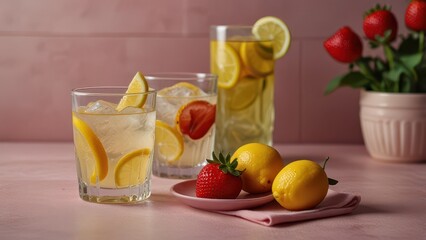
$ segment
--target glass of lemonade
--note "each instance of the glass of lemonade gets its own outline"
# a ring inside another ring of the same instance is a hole
[[[272,137],[274,122],[274,54],[273,43],[271,39],[262,39],[253,35],[251,26],[212,26],[210,33],[210,58],[211,72],[218,75],[219,79],[218,86],[217,123],[215,150],[227,153],[233,153],[237,148],[246,143],[255,142],[272,145]]]
[[[126,87],[86,87],[72,90],[72,115],[75,152],[80,197],[84,200],[91,202],[104,203],[128,203],[139,202],[149,197],[151,193],[151,170],[155,139],[156,101],[156,91],[152,90],[138,93],[126,93]],[[134,98],[140,100],[140,106],[134,107],[128,106],[123,109],[119,103],[126,98]]]
[[[217,78],[215,75],[202,73],[158,73],[145,76],[149,86],[157,90],[157,112],[155,149],[153,169],[153,174],[160,177],[185,179],[186,178],[196,178],[200,170],[206,163],[206,159],[211,158],[214,146],[215,130],[216,103],[217,99]]]

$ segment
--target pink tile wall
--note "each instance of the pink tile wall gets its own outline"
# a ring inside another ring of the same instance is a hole
[[[283,19],[289,26],[293,36],[293,42],[286,57],[278,61],[276,67],[276,121],[274,141],[278,143],[302,143],[306,142],[325,143],[329,142],[362,143],[358,114],[358,90],[342,89],[329,96],[323,96],[324,87],[332,77],[346,70],[346,66],[338,64],[327,55],[322,46],[322,41],[343,25],[350,25],[357,33],[362,33],[362,13],[377,3],[369,0],[348,1],[336,0],[323,0],[319,1],[305,0],[294,1],[286,0],[155,0],[76,0],[72,1],[62,0],[1,0],[0,5],[0,141],[71,141],[70,90],[76,87],[94,85],[126,85],[136,71],[150,72],[159,71],[209,71],[209,26],[216,24],[251,24],[262,16],[273,15]],[[403,29],[403,14],[408,0],[388,0],[378,2],[391,4]]]

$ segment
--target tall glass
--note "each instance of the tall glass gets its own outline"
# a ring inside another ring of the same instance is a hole
[[[80,197],[85,201],[101,203],[131,203],[143,201],[151,195],[151,174],[155,135],[156,105],[156,92],[152,90],[145,93],[126,94],[127,87],[87,87],[72,90],[72,116],[75,154]],[[127,107],[120,111],[116,110],[117,105],[124,96],[131,98],[139,98],[142,102],[142,107]]]
[[[153,174],[157,176],[169,178],[196,178],[200,170],[206,163],[206,159],[211,159],[213,150],[215,134],[215,124],[217,93],[217,77],[211,74],[197,73],[158,73],[145,76],[149,86],[157,90],[157,109],[156,140],[153,170]]]
[[[275,62],[273,56],[272,39],[259,39],[252,35],[252,26],[212,26],[210,32],[210,58],[211,72],[218,75],[218,84],[217,125],[215,150],[227,153],[233,153],[237,148],[246,143],[255,142],[272,145],[272,136],[274,124],[274,68]]]

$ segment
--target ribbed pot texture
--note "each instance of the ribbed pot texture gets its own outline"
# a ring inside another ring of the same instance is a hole
[[[381,160],[397,162],[419,162],[426,161],[426,94],[389,93],[371,92],[362,90],[360,97],[360,114],[361,126],[365,145],[368,151],[373,158]]]

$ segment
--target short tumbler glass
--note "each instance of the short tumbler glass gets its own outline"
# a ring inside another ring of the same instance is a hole
[[[156,111],[156,91],[152,90],[142,93],[125,94],[127,87],[86,87],[72,90],[72,117],[75,154],[80,197],[85,201],[101,203],[134,203],[142,201],[149,197],[151,193],[151,178],[152,160],[154,151]],[[118,102],[124,97],[141,99],[142,107],[126,107],[120,111],[116,110]]]
[[[185,179],[192,178],[196,178],[202,167],[206,164],[206,160],[211,158],[214,145],[215,131],[215,123],[217,92],[217,79],[216,75],[201,73],[158,73],[145,76],[149,86],[157,90],[157,110],[156,133],[156,141],[153,168],[153,174],[160,177]]]

